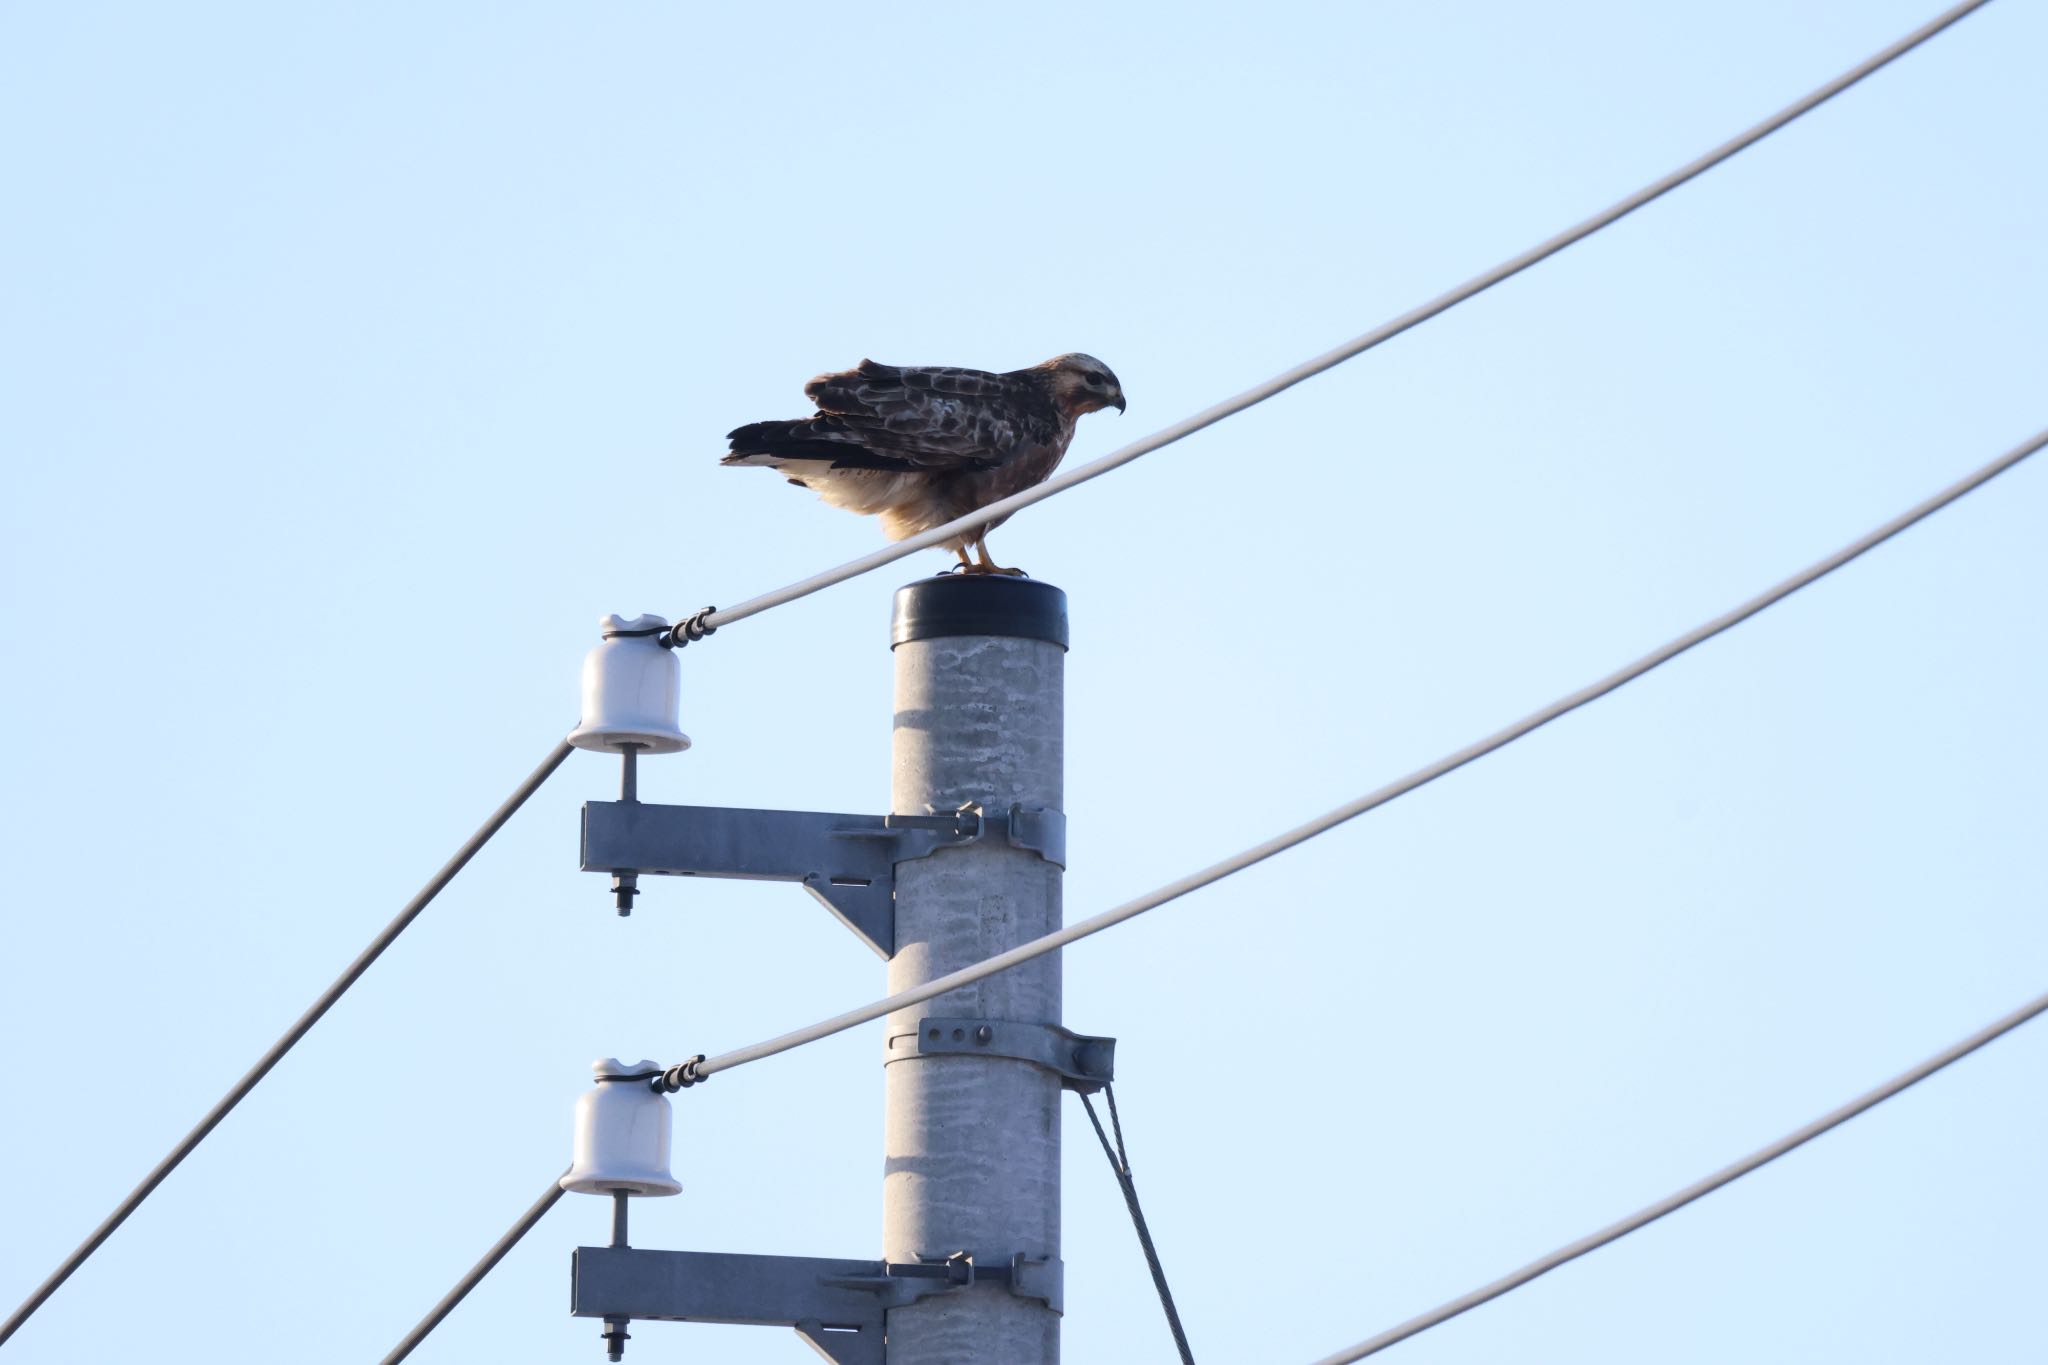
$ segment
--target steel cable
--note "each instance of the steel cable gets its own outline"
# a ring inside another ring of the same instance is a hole
[[[1565,1246],[1501,1278],[1353,1346],[1319,1359],[1314,1365],[1344,1365],[1368,1357],[1513,1290],[1569,1262],[1613,1242],[1737,1180],[1896,1095],[2048,1010],[2048,995],[2043,995],[1887,1082],[1717,1172],[1609,1226]]]
[[[1125,1146],[1112,1085],[1105,1083],[1104,1092],[1115,1134],[1114,1148],[1086,1091],[1079,1092],[1084,1108],[1112,1169],[1132,1220],[1182,1365],[1194,1365],[1194,1359],[1147,1222],[1142,1212]]]
[[[0,1343],[5,1343],[146,1199],[291,1050],[568,757],[572,747],[563,740],[554,749],[298,1019],[63,1262],[0,1327]]]
[[[548,1188],[521,1216],[382,1361],[380,1365],[395,1365],[407,1357],[497,1265],[564,1195],[559,1176]]]

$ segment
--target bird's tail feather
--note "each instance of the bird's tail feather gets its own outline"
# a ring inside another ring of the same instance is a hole
[[[868,451],[849,436],[843,419],[828,415],[809,419],[757,422],[729,432],[730,452],[720,460],[723,466],[761,465],[778,466],[787,461],[821,461],[841,469],[870,469],[900,471],[909,466],[905,460]]]
[[[729,433],[730,451],[720,463],[730,465],[773,465],[785,459],[835,459],[839,450],[833,443],[819,439],[807,420],[758,422],[740,427]]]

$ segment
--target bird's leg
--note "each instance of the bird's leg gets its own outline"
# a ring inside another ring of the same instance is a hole
[[[974,573],[979,571],[968,555],[963,545],[956,545],[954,549],[959,561],[957,571],[967,573]],[[949,568],[948,572],[954,571]]]
[[[1008,568],[999,566],[994,563],[986,545],[985,534],[976,537],[973,543],[980,560],[979,566],[967,570],[971,572],[1009,576],[1029,576],[1020,568]]]

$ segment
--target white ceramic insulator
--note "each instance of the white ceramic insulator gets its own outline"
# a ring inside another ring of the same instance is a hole
[[[649,1078],[661,1069],[650,1060],[627,1065],[612,1057],[593,1062],[598,1084],[578,1100],[575,1121],[574,1155],[570,1171],[559,1181],[564,1190],[601,1195],[623,1190],[633,1195],[660,1196],[679,1194],[681,1187],[669,1170],[672,1141],[672,1110],[667,1096],[651,1090]],[[609,1079],[605,1077],[638,1077],[634,1079]]]
[[[587,655],[583,666],[581,724],[567,736],[571,744],[587,750],[617,752],[630,745],[650,754],[676,752],[688,748],[691,740],[679,729],[680,667],[675,650],[662,646],[658,632],[670,625],[666,618],[647,614],[629,620],[613,614],[600,619],[604,640]]]

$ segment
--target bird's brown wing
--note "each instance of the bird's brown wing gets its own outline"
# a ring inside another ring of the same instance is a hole
[[[821,411],[810,419],[749,424],[730,433],[731,449],[723,463],[750,463],[765,455],[780,459],[827,460],[836,468],[937,472],[994,468],[1020,449],[1057,441],[1058,419],[1048,394],[1032,377],[946,367],[894,367],[866,360],[852,370],[819,376],[805,387]]]

